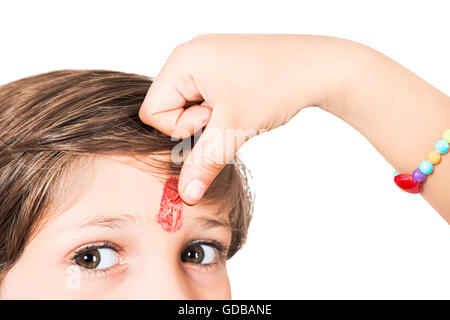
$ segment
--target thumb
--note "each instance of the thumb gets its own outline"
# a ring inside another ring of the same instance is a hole
[[[248,138],[244,136],[242,131],[233,129],[224,125],[223,121],[224,117],[218,117],[217,112],[213,112],[211,119],[195,145],[186,158],[180,173],[179,182],[179,193],[184,202],[189,205],[193,205],[199,202],[210,185],[216,177],[230,160],[234,158],[235,153]]]

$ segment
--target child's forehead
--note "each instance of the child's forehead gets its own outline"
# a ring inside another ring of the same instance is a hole
[[[62,205],[59,211],[53,215],[64,225],[77,224],[84,224],[95,216],[112,218],[123,215],[134,216],[139,220],[155,220],[160,208],[165,189],[174,196],[177,192],[177,178],[173,176],[164,176],[149,169],[142,170],[131,157],[121,156],[105,157],[96,158],[90,161],[88,166],[80,166],[87,176],[79,180],[67,180],[67,184],[73,184],[64,188],[68,191],[58,200],[70,202],[70,207]],[[220,210],[219,202],[201,201],[198,205],[190,206],[183,204],[183,215],[190,220],[201,217],[218,220],[224,224],[228,224],[228,215]],[[70,200],[71,190],[76,190],[77,197]]]

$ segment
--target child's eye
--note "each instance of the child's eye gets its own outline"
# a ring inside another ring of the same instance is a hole
[[[79,253],[74,257],[74,261],[79,265],[87,269],[94,269],[98,270],[107,269],[112,267],[119,263],[119,258],[115,250],[110,248],[104,248],[89,248],[84,250]]]
[[[187,262],[197,264],[213,264],[218,261],[219,255],[216,248],[206,244],[190,244],[182,253],[181,258],[183,262]]]

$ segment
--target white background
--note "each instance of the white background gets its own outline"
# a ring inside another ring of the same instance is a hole
[[[247,244],[229,263],[234,298],[312,299],[317,298],[450,298],[450,227],[421,197],[399,192],[393,183],[392,168],[359,133],[340,120],[320,110],[308,109],[303,111],[286,126],[251,140],[241,151],[253,175],[256,194],[256,209]],[[355,40],[375,48],[401,63],[446,93],[450,93],[450,5],[447,1],[167,1],[0,1],[0,84],[38,73],[67,68],[88,68],[117,70],[155,76],[175,45],[203,33],[298,33],[331,35]]]

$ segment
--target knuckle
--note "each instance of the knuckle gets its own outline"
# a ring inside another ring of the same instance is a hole
[[[171,61],[178,58],[178,57],[182,57],[185,53],[186,51],[187,43],[180,43],[179,45],[178,43],[172,51],[169,57],[169,61]]]
[[[208,174],[215,174],[221,170],[223,167],[225,165],[220,162],[221,161],[217,162],[217,161],[210,157],[203,157],[202,161],[199,164],[200,167],[202,171]]]
[[[150,124],[151,120],[151,116],[148,110],[148,107],[142,106],[139,110],[138,115],[141,121],[147,124]]]
[[[180,63],[187,61],[185,60],[191,61],[194,55],[193,53],[195,52],[194,48],[195,46],[190,42],[185,42],[177,45],[174,49],[170,55],[170,59],[169,59],[171,62],[176,64],[178,68],[180,67]]]
[[[184,50],[187,44],[186,42],[182,42],[184,43],[177,44],[174,49],[173,52],[179,52]]]
[[[203,40],[204,39],[212,35],[210,34],[204,33],[206,34],[200,34],[192,38],[191,41]]]

